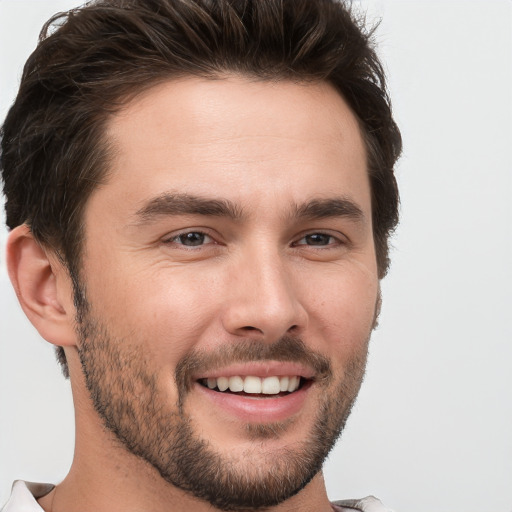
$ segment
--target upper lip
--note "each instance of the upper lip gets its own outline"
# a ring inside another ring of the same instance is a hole
[[[237,363],[213,369],[198,373],[194,376],[194,380],[213,378],[236,376],[253,376],[263,378],[271,376],[276,376],[280,377],[289,376],[299,376],[309,380],[315,376],[315,371],[311,368],[299,363],[276,361],[259,361],[257,362]]]

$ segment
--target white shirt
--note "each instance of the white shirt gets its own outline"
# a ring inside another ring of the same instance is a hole
[[[1,510],[0,512],[44,512],[37,502],[36,499],[49,493],[55,486],[51,484],[44,484],[28,482],[17,480],[13,484],[10,498]]]
[[[0,512],[45,512],[35,500],[47,494],[55,487],[51,484],[35,483],[18,480],[14,482],[11,495],[8,501]],[[371,496],[358,500],[345,500],[332,503],[340,512],[352,512],[356,511],[363,512],[393,512],[389,509],[385,508],[381,502],[376,498]]]

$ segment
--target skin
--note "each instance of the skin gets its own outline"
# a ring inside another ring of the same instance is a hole
[[[162,406],[176,412],[180,396],[174,376],[177,365],[191,353],[213,354],[239,342],[272,345],[285,336],[300,338],[307,349],[328,360],[333,376],[324,386],[313,380],[299,407],[271,420],[263,400],[258,413],[243,418],[213,401],[193,378],[181,405],[195,436],[208,440],[215,452],[252,478],[257,478],[256,467],[271,470],[273,456],[286,450],[299,451],[318,420],[319,404],[326,400],[334,404],[343,385],[355,399],[362,376],[369,337],[375,321],[379,287],[371,220],[371,203],[365,151],[357,120],[341,97],[329,84],[270,83],[229,76],[214,81],[191,78],[161,84],[136,97],[108,122],[107,135],[115,147],[108,180],[94,192],[86,207],[82,279],[90,306],[90,317],[108,328],[109,338],[124,354],[137,353],[154,376]],[[76,412],[76,451],[71,471],[62,484],[39,502],[47,512],[170,510],[215,510],[210,505],[167,483],[150,464],[129,452],[104,425],[93,404],[84,379],[79,358],[80,345],[88,341],[77,334],[70,278],[52,253],[37,246],[25,225],[11,232],[8,249],[10,275],[25,312],[46,340],[66,348]],[[230,201],[238,216],[180,213],[150,208],[162,194]],[[303,490],[271,510],[331,510],[320,472]],[[339,209],[326,216],[297,216],[297,206],[330,199],[342,200],[356,207],[357,215],[340,214]],[[279,434],[255,437],[246,426],[263,426],[279,423]],[[182,234],[199,232],[206,235],[198,245],[186,246]],[[353,379],[348,369],[355,364],[359,370]]]

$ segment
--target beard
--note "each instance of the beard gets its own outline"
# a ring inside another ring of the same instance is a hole
[[[175,367],[177,399],[175,404],[162,389],[143,343],[113,337],[105,326],[87,312],[82,311],[78,328],[80,341],[78,350],[85,381],[95,409],[106,426],[127,450],[152,465],[166,482],[219,509],[227,511],[260,510],[283,502],[303,489],[321,469],[323,463],[342,431],[363,380],[369,337],[359,342],[357,351],[343,368],[343,375],[334,375],[329,360],[322,355],[311,350],[297,337],[286,336],[273,344],[259,343],[253,339],[240,341],[209,352],[191,350]],[[219,453],[208,439],[204,438],[194,430],[192,419],[186,411],[187,397],[194,383],[191,376],[194,372],[213,369],[226,363],[260,361],[264,360],[291,361],[310,365],[315,371],[315,385],[322,388],[315,418],[301,442],[280,449],[264,447],[264,439],[277,439],[285,434],[290,425],[286,422],[246,425],[246,434],[252,446],[242,452]]]

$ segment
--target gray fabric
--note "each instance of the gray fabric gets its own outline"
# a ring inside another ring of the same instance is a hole
[[[373,496],[369,496],[363,499],[355,500],[346,500],[336,501],[332,503],[335,505],[341,507],[341,510],[349,512],[351,511],[368,512],[392,512],[392,510],[385,507],[382,502]]]

